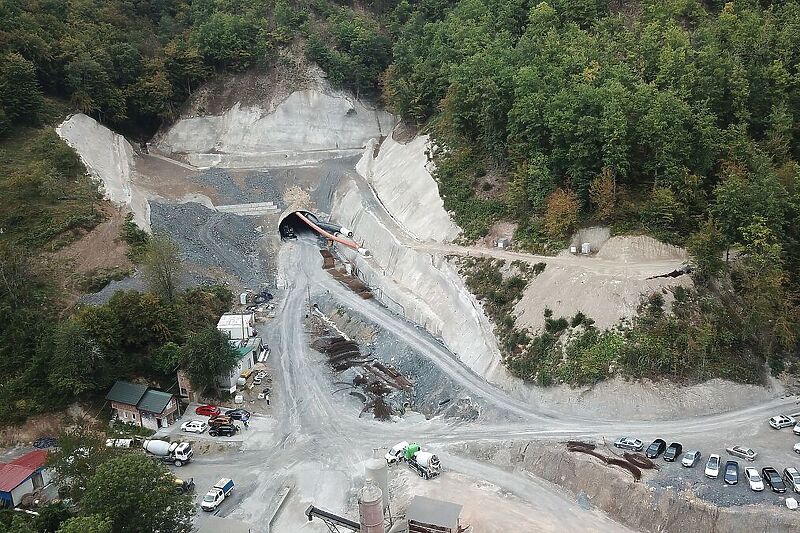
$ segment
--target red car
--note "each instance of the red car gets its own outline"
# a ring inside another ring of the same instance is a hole
[[[213,417],[219,415],[221,411],[218,407],[211,405],[203,405],[196,408],[195,413],[198,415]]]

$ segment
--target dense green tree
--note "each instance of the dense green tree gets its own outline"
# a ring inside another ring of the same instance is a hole
[[[230,344],[228,337],[214,327],[209,327],[190,336],[183,348],[184,367],[192,383],[198,390],[202,391],[215,386],[217,377],[227,375],[236,364],[240,356]]]
[[[176,494],[171,475],[165,466],[141,454],[124,454],[100,464],[88,482],[81,503],[82,511],[88,515],[94,514],[108,517],[113,524],[112,531],[116,533],[136,533],[144,531],[167,531],[177,533],[188,533],[192,529],[191,518],[194,511],[194,506],[190,496]]]
[[[81,500],[90,480],[100,466],[114,456],[114,450],[105,446],[105,435],[87,426],[78,425],[61,433],[58,438],[58,449],[48,457],[48,467],[52,469],[54,480],[69,497],[77,501]]]
[[[63,523],[56,533],[111,533],[113,525],[110,519],[98,514],[74,517],[67,520]]]
[[[0,109],[2,109],[7,120],[11,122],[26,122],[30,123],[36,121],[43,102],[40,88],[36,79],[35,66],[18,53],[10,53],[0,56]]]
[[[179,248],[165,235],[155,235],[148,243],[143,255],[144,274],[151,290],[155,293],[160,295],[170,302],[174,302],[176,297],[178,280],[181,267],[179,256]]]
[[[697,232],[692,235],[688,241],[687,248],[694,261],[695,269],[695,279],[705,284],[716,278],[725,269],[725,263],[723,255],[727,246],[724,236],[712,221],[706,221]]]
[[[48,381],[59,392],[74,395],[79,395],[85,392],[105,388],[108,384],[107,380],[102,378],[106,364],[106,357],[97,341],[90,337],[84,328],[76,322],[69,320],[59,325],[54,331],[51,345],[41,347],[52,352],[51,357],[51,369],[48,375]]]

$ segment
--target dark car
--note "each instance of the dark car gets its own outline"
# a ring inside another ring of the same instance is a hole
[[[245,420],[250,419],[251,413],[244,409],[239,408],[235,409],[226,410],[225,415],[232,419],[239,420]]]
[[[676,442],[672,442],[667,448],[664,454],[664,461],[674,462],[678,456],[682,453],[682,445]]]
[[[218,426],[212,427],[209,431],[209,435],[214,436],[224,436],[228,437],[233,436],[238,432],[238,427],[232,424],[225,424]]]
[[[786,493],[786,485],[779,473],[774,467],[764,467],[762,470],[762,477],[765,483],[770,486],[775,493]]]
[[[725,463],[724,478],[724,482],[729,485],[736,485],[738,481],[739,466],[737,461],[730,460]]]
[[[662,439],[655,439],[648,447],[645,452],[646,457],[653,459],[656,458],[660,455],[665,451],[667,446],[666,442]]]

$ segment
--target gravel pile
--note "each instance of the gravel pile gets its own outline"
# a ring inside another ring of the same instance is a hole
[[[210,168],[202,171],[199,175],[190,178],[200,184],[212,187],[218,191],[222,202],[226,204],[232,204],[273,201],[280,209],[284,207],[282,197],[274,182],[272,175],[267,171],[258,171],[244,177],[244,188],[224,169]]]
[[[238,278],[244,286],[256,288],[267,282],[263,275],[265,263],[259,250],[258,242],[260,235],[252,219],[228,213],[217,213],[197,203],[171,204],[152,202],[151,207],[151,225],[155,233],[165,233],[179,246],[183,260],[202,267],[223,269]]]

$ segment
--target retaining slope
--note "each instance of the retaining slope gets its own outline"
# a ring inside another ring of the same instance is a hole
[[[201,167],[216,166],[230,168],[247,168],[307,164],[331,158],[358,155],[369,139],[388,133],[394,125],[396,119],[386,111],[369,108],[346,92],[330,90],[305,89],[293,92],[279,103],[266,101],[260,106],[247,106],[237,103],[222,114],[184,118],[176,122],[157,142],[157,149],[169,154],[185,154],[188,162]]]
[[[369,182],[389,214],[412,235],[422,241],[450,242],[457,237],[461,230],[452,220],[444,208],[443,201],[439,194],[438,186],[431,174],[427,153],[430,148],[430,140],[427,135],[419,136],[405,144],[397,143],[390,134],[380,146],[377,157],[373,157],[376,140],[369,143],[355,169]]]
[[[374,290],[376,297],[393,310],[420,325],[436,336],[440,337],[453,353],[475,372],[485,377],[492,375],[501,358],[491,327],[474,299],[453,267],[442,256],[435,256],[403,246],[371,211],[364,207],[357,185],[350,180],[342,182],[331,213],[337,221],[352,229],[363,247],[370,250],[373,257],[367,260],[354,252],[344,252],[356,265],[367,283]]]

